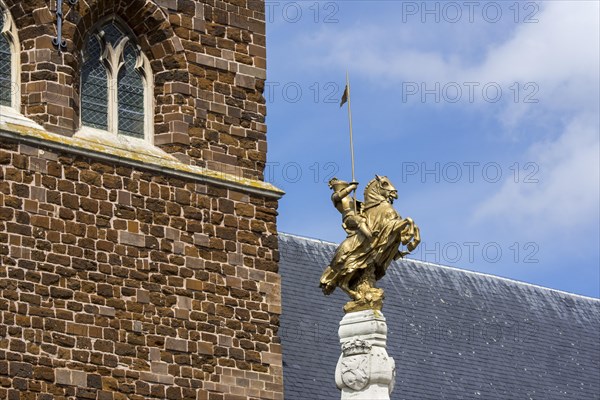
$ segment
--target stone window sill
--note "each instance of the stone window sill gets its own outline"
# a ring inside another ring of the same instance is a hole
[[[144,140],[116,135],[112,135],[108,132],[89,129],[80,130],[75,136],[69,137],[46,131],[43,127],[9,107],[1,107],[0,112],[0,138],[5,138],[32,145],[45,147],[49,149],[121,164],[154,172],[160,174],[176,176],[198,182],[212,184],[238,191],[252,193],[276,199],[281,198],[284,192],[271,184],[262,181],[244,178],[239,176],[182,163],[174,157]]]

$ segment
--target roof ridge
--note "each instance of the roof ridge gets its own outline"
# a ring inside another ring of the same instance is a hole
[[[324,240],[312,237],[304,236],[299,235],[280,231],[278,231],[278,235],[288,236],[291,237],[306,240],[308,240],[316,242],[329,244],[338,246],[338,243]]]
[[[561,290],[542,286],[514,279],[492,274],[488,274],[481,272],[465,269],[439,264],[415,259],[411,258],[407,258],[407,260],[425,265],[451,270],[458,271],[478,276],[486,277],[490,277],[504,281],[509,282],[523,286],[535,288],[556,293],[560,295],[566,295],[596,302],[600,302],[600,298],[598,298],[582,295]],[[328,241],[316,238],[308,237],[279,231],[277,235],[293,238],[331,245],[338,245],[338,243]]]

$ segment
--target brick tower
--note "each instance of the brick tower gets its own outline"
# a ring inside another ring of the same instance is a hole
[[[266,156],[266,109],[263,93],[266,69],[264,0],[0,0],[0,293],[0,399],[196,399],[223,400],[283,398],[281,349],[277,335],[281,310],[276,221],[277,202],[283,193],[262,179]]]

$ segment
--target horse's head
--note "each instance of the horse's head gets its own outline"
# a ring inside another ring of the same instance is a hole
[[[376,175],[374,179],[369,182],[365,189],[364,197],[366,205],[367,206],[374,203],[379,203],[383,201],[388,201],[391,203],[398,198],[397,190],[392,184],[387,177],[383,176]]]
[[[395,188],[386,176],[380,176],[376,175],[375,178],[378,183],[380,193],[388,200],[393,203],[393,199],[397,199],[398,197],[397,189]]]

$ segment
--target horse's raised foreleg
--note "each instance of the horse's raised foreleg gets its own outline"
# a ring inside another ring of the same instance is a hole
[[[420,233],[420,229],[415,224],[414,228],[413,237],[411,241],[407,244],[407,250],[411,252],[420,244],[421,240]]]

